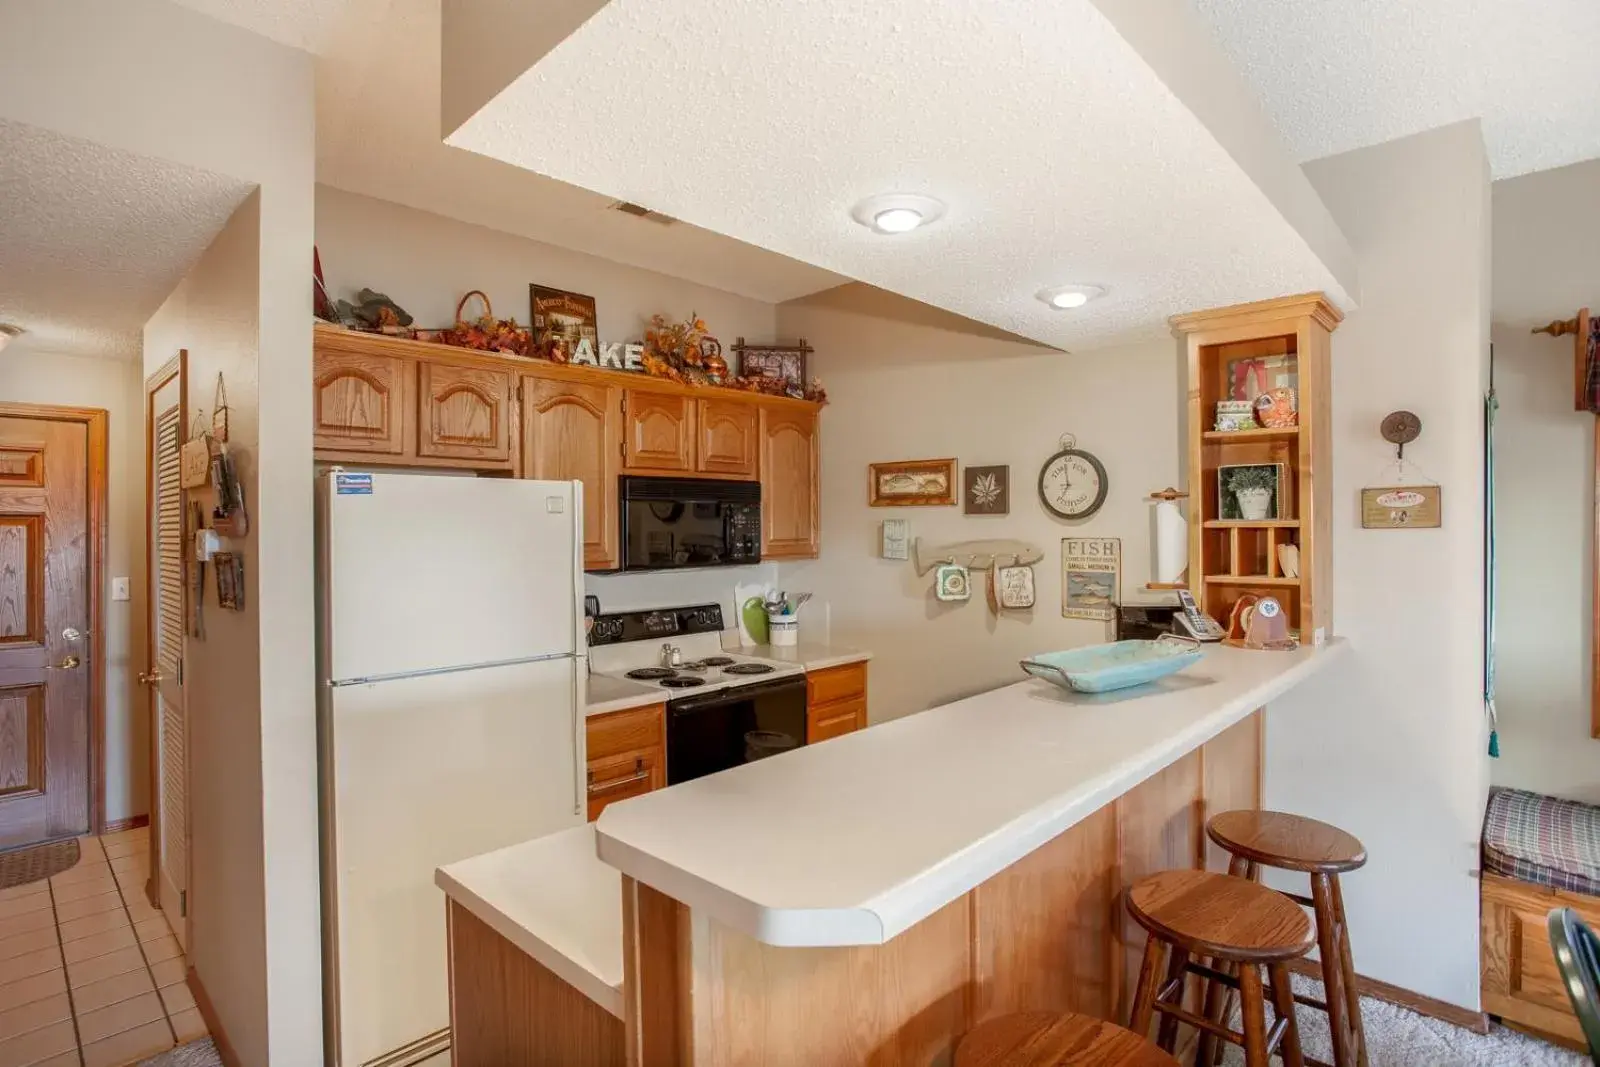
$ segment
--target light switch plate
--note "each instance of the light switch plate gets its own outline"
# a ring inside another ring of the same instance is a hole
[[[117,601],[130,601],[130,579],[126,577],[112,577],[112,600]]]

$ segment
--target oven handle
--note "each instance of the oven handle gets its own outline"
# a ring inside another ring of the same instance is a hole
[[[805,692],[806,684],[804,673],[766,682],[737,686],[707,694],[670,700],[667,705],[669,715],[676,716],[694,713],[705,709],[743,701],[755,697],[797,689]]]

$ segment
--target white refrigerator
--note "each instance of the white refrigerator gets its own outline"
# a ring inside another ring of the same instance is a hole
[[[401,1067],[430,1060],[449,1047],[445,900],[433,882],[436,867],[583,823],[585,662],[580,483],[335,470],[318,478],[319,704],[327,1060],[338,1067]]]

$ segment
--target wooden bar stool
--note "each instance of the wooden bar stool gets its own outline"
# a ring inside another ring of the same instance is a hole
[[[1244,1046],[1246,1067],[1266,1067],[1275,1050],[1289,1067],[1304,1067],[1286,963],[1307,954],[1313,943],[1311,923],[1290,898],[1243,878],[1204,871],[1174,870],[1147,877],[1131,887],[1126,901],[1130,915],[1149,933],[1129,1027],[1137,1034],[1148,1035],[1153,1015],[1161,1015],[1157,1045],[1168,1053],[1174,1051],[1180,1021],[1196,1028],[1204,1039],[1208,1034]],[[1244,1032],[1234,1032],[1225,1021],[1185,1007],[1185,983],[1189,974],[1199,975],[1208,988],[1222,987],[1239,991]],[[1267,967],[1276,1020],[1268,1030],[1261,967]]]
[[[1260,866],[1303,872],[1310,876],[1311,896],[1285,894],[1314,913],[1325,1000],[1298,994],[1294,1000],[1328,1013],[1335,1067],[1368,1067],[1368,1055],[1339,875],[1362,867],[1367,859],[1363,844],[1351,834],[1323,822],[1291,814],[1267,811],[1237,810],[1218,814],[1208,822],[1207,833],[1211,840],[1231,854],[1230,873],[1254,880]],[[1231,1015],[1231,1007],[1223,1003],[1221,1012]]]
[[[1078,1014],[1020,1013],[998,1016],[969,1031],[960,1041],[955,1052],[954,1067],[1179,1067],[1178,1061],[1145,1039],[1113,1023]]]

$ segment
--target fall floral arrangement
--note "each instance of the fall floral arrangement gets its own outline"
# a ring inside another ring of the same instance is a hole
[[[642,365],[647,374],[693,385],[723,384],[727,377],[727,363],[722,359],[720,343],[710,336],[704,320],[692,312],[687,319],[677,323],[660,314],[653,315],[645,335]]]

